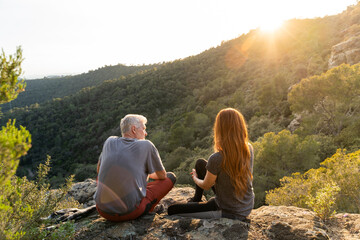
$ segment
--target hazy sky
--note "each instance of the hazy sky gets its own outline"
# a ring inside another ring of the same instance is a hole
[[[130,65],[156,63],[178,59],[198,54],[207,49],[218,46],[224,40],[229,40],[258,27],[275,24],[281,20],[296,18],[311,18],[340,13],[350,5],[356,4],[357,0],[151,0],[16,0],[0,0],[0,46],[7,55],[15,53],[16,46],[22,45],[24,59],[23,65],[24,75],[27,79],[49,75],[68,74],[78,74],[107,65],[115,65],[119,63]]]

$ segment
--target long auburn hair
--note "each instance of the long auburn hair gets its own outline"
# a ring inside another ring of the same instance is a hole
[[[222,156],[222,169],[229,175],[231,182],[235,189],[235,194],[242,199],[248,187],[248,182],[253,178],[250,167],[250,151],[248,143],[248,134],[246,124],[243,116],[238,110],[231,108],[227,108],[222,110],[217,114],[214,126],[214,151],[219,152]]]

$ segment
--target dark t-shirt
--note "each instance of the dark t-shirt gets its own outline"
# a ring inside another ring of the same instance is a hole
[[[206,167],[208,171],[217,176],[216,182],[215,183],[216,195],[215,199],[221,210],[225,213],[231,214],[240,217],[249,215],[254,206],[254,199],[255,195],[253,191],[252,181],[251,180],[243,199],[236,196],[234,188],[232,184],[229,176],[223,171],[221,167],[222,160],[222,156],[218,151],[210,156]],[[249,144],[251,154],[250,163],[251,169],[251,173],[253,170],[253,158],[254,160],[253,150],[252,146]]]
[[[116,213],[121,215],[126,214],[134,210],[135,206],[139,204],[142,198],[146,196],[147,176],[154,172],[163,170],[164,168],[157,150],[153,143],[147,140],[139,140],[130,138],[116,137],[110,137],[105,141],[100,158],[100,167],[98,177],[98,181],[97,190],[94,196],[97,206],[103,211],[107,213]]]

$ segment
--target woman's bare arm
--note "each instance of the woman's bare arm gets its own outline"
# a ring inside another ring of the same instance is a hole
[[[192,173],[192,177],[196,185],[197,185],[201,188],[205,190],[207,190],[211,188],[215,183],[217,176],[208,171],[206,173],[204,180],[199,179],[198,177],[195,169],[193,169],[191,175]]]

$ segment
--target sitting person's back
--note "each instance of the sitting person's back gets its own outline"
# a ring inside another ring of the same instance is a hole
[[[192,172],[192,176],[196,186],[195,196],[186,204],[177,204],[173,205],[168,208],[168,215],[176,214],[182,216],[205,218],[217,218],[224,217],[245,220],[250,213],[254,205],[254,195],[252,183],[253,158],[253,149],[248,140],[248,136],[245,121],[241,113],[234,109],[228,108],[220,111],[217,116],[214,126],[214,147],[215,153],[211,155],[208,161],[201,159],[197,160],[195,167]],[[215,194],[215,198],[211,198],[207,203],[200,203],[204,190],[212,188]]]
[[[106,159],[101,162],[98,178],[98,188],[95,197],[98,207],[105,212],[114,213],[125,214],[134,210],[136,205],[140,203],[141,199],[146,196],[146,189],[148,173],[158,171],[164,169],[160,161],[154,161],[154,159],[160,159],[154,146],[150,141],[144,140],[138,140],[133,138],[111,137],[106,140],[100,159]]]
[[[146,118],[140,115],[126,115],[121,122],[121,128],[123,137],[110,137],[105,141],[98,165],[98,184],[95,198],[97,209],[101,216],[113,221],[121,221],[134,219],[153,210],[156,205],[171,189],[175,182],[175,175],[171,173],[166,173],[157,150],[155,146],[149,141],[145,140],[146,132],[145,128]],[[146,182],[149,177],[158,180],[148,183]]]

